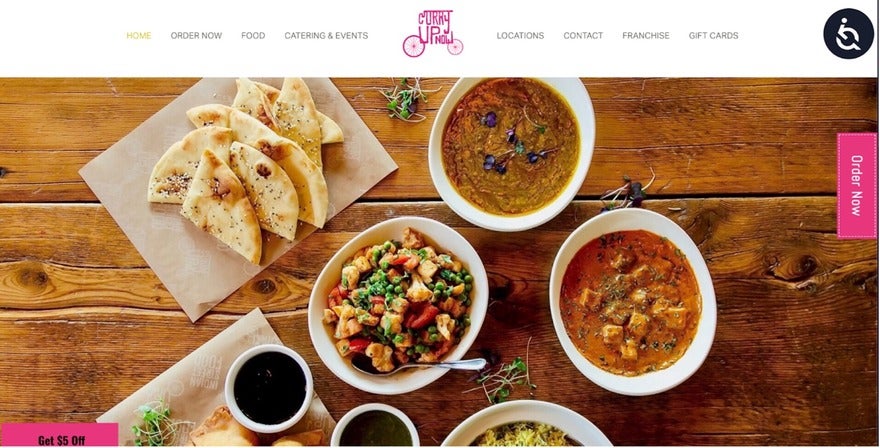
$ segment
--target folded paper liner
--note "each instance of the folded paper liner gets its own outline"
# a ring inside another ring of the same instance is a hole
[[[97,419],[98,423],[119,423],[119,446],[134,446],[132,427],[142,422],[137,411],[139,406],[161,399],[166,401],[171,410],[171,416],[174,420],[192,423],[182,426],[173,445],[189,445],[189,433],[204,421],[218,406],[225,404],[224,395],[225,377],[233,361],[242,353],[253,346],[270,343],[283,344],[259,308],[253,310],[118,404]],[[263,442],[268,443],[284,434],[291,434],[321,428],[328,444],[336,423],[315,393],[309,410],[304,418],[290,429]]]
[[[180,205],[148,203],[146,193],[153,166],[170,146],[194,128],[185,115],[186,111],[195,106],[212,103],[231,105],[236,93],[236,80],[213,78],[201,80],[126,136],[83,167],[79,173],[142,256],[191,320],[195,321],[314,231],[316,227],[300,222],[296,240],[291,242],[264,232],[263,260],[260,266],[253,265],[217,239],[195,226],[179,213]],[[318,109],[338,123],[343,130],[345,142],[322,145],[324,172],[329,194],[328,221],[396,169],[397,165],[341,93],[328,78],[305,79]],[[282,79],[257,79],[277,87],[281,87]]]

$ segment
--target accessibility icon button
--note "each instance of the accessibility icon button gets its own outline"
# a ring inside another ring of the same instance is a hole
[[[827,48],[836,56],[846,59],[855,59],[866,53],[870,48],[874,39],[874,27],[868,16],[856,9],[847,8],[839,10],[830,16],[824,27],[824,38]]]

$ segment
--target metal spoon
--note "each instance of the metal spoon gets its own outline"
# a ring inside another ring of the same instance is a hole
[[[484,358],[479,358],[464,360],[429,363],[418,363],[412,362],[399,365],[389,372],[379,372],[372,364],[372,359],[366,355],[361,353],[355,353],[352,359],[352,365],[356,370],[370,375],[383,376],[391,375],[403,369],[410,368],[416,368],[437,367],[449,369],[479,371],[486,367],[487,362]]]

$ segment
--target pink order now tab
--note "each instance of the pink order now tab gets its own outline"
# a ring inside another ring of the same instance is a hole
[[[837,239],[876,239],[878,235],[878,212],[877,208],[878,180],[877,163],[878,133],[840,133],[838,137],[838,145],[837,176],[838,180],[837,197]]]
[[[118,446],[118,423],[3,423],[0,427],[0,445],[7,446]]]

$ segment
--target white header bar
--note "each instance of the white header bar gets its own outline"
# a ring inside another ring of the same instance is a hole
[[[400,76],[410,74],[422,76],[642,76],[877,77],[877,2],[873,0],[821,1],[740,0],[727,2],[634,0],[623,2],[590,2],[562,0],[487,2],[441,1],[374,2],[325,0],[319,2],[283,1],[250,2],[218,0],[209,3],[187,1],[109,2],[89,0],[61,1],[31,0],[4,7],[4,26],[0,28],[0,76],[286,76]],[[868,50],[856,59],[836,57],[825,43],[826,22],[843,37],[841,46]],[[870,34],[853,19],[839,24],[832,15],[845,7],[861,11],[870,21]],[[850,30],[862,30],[857,40]]]

